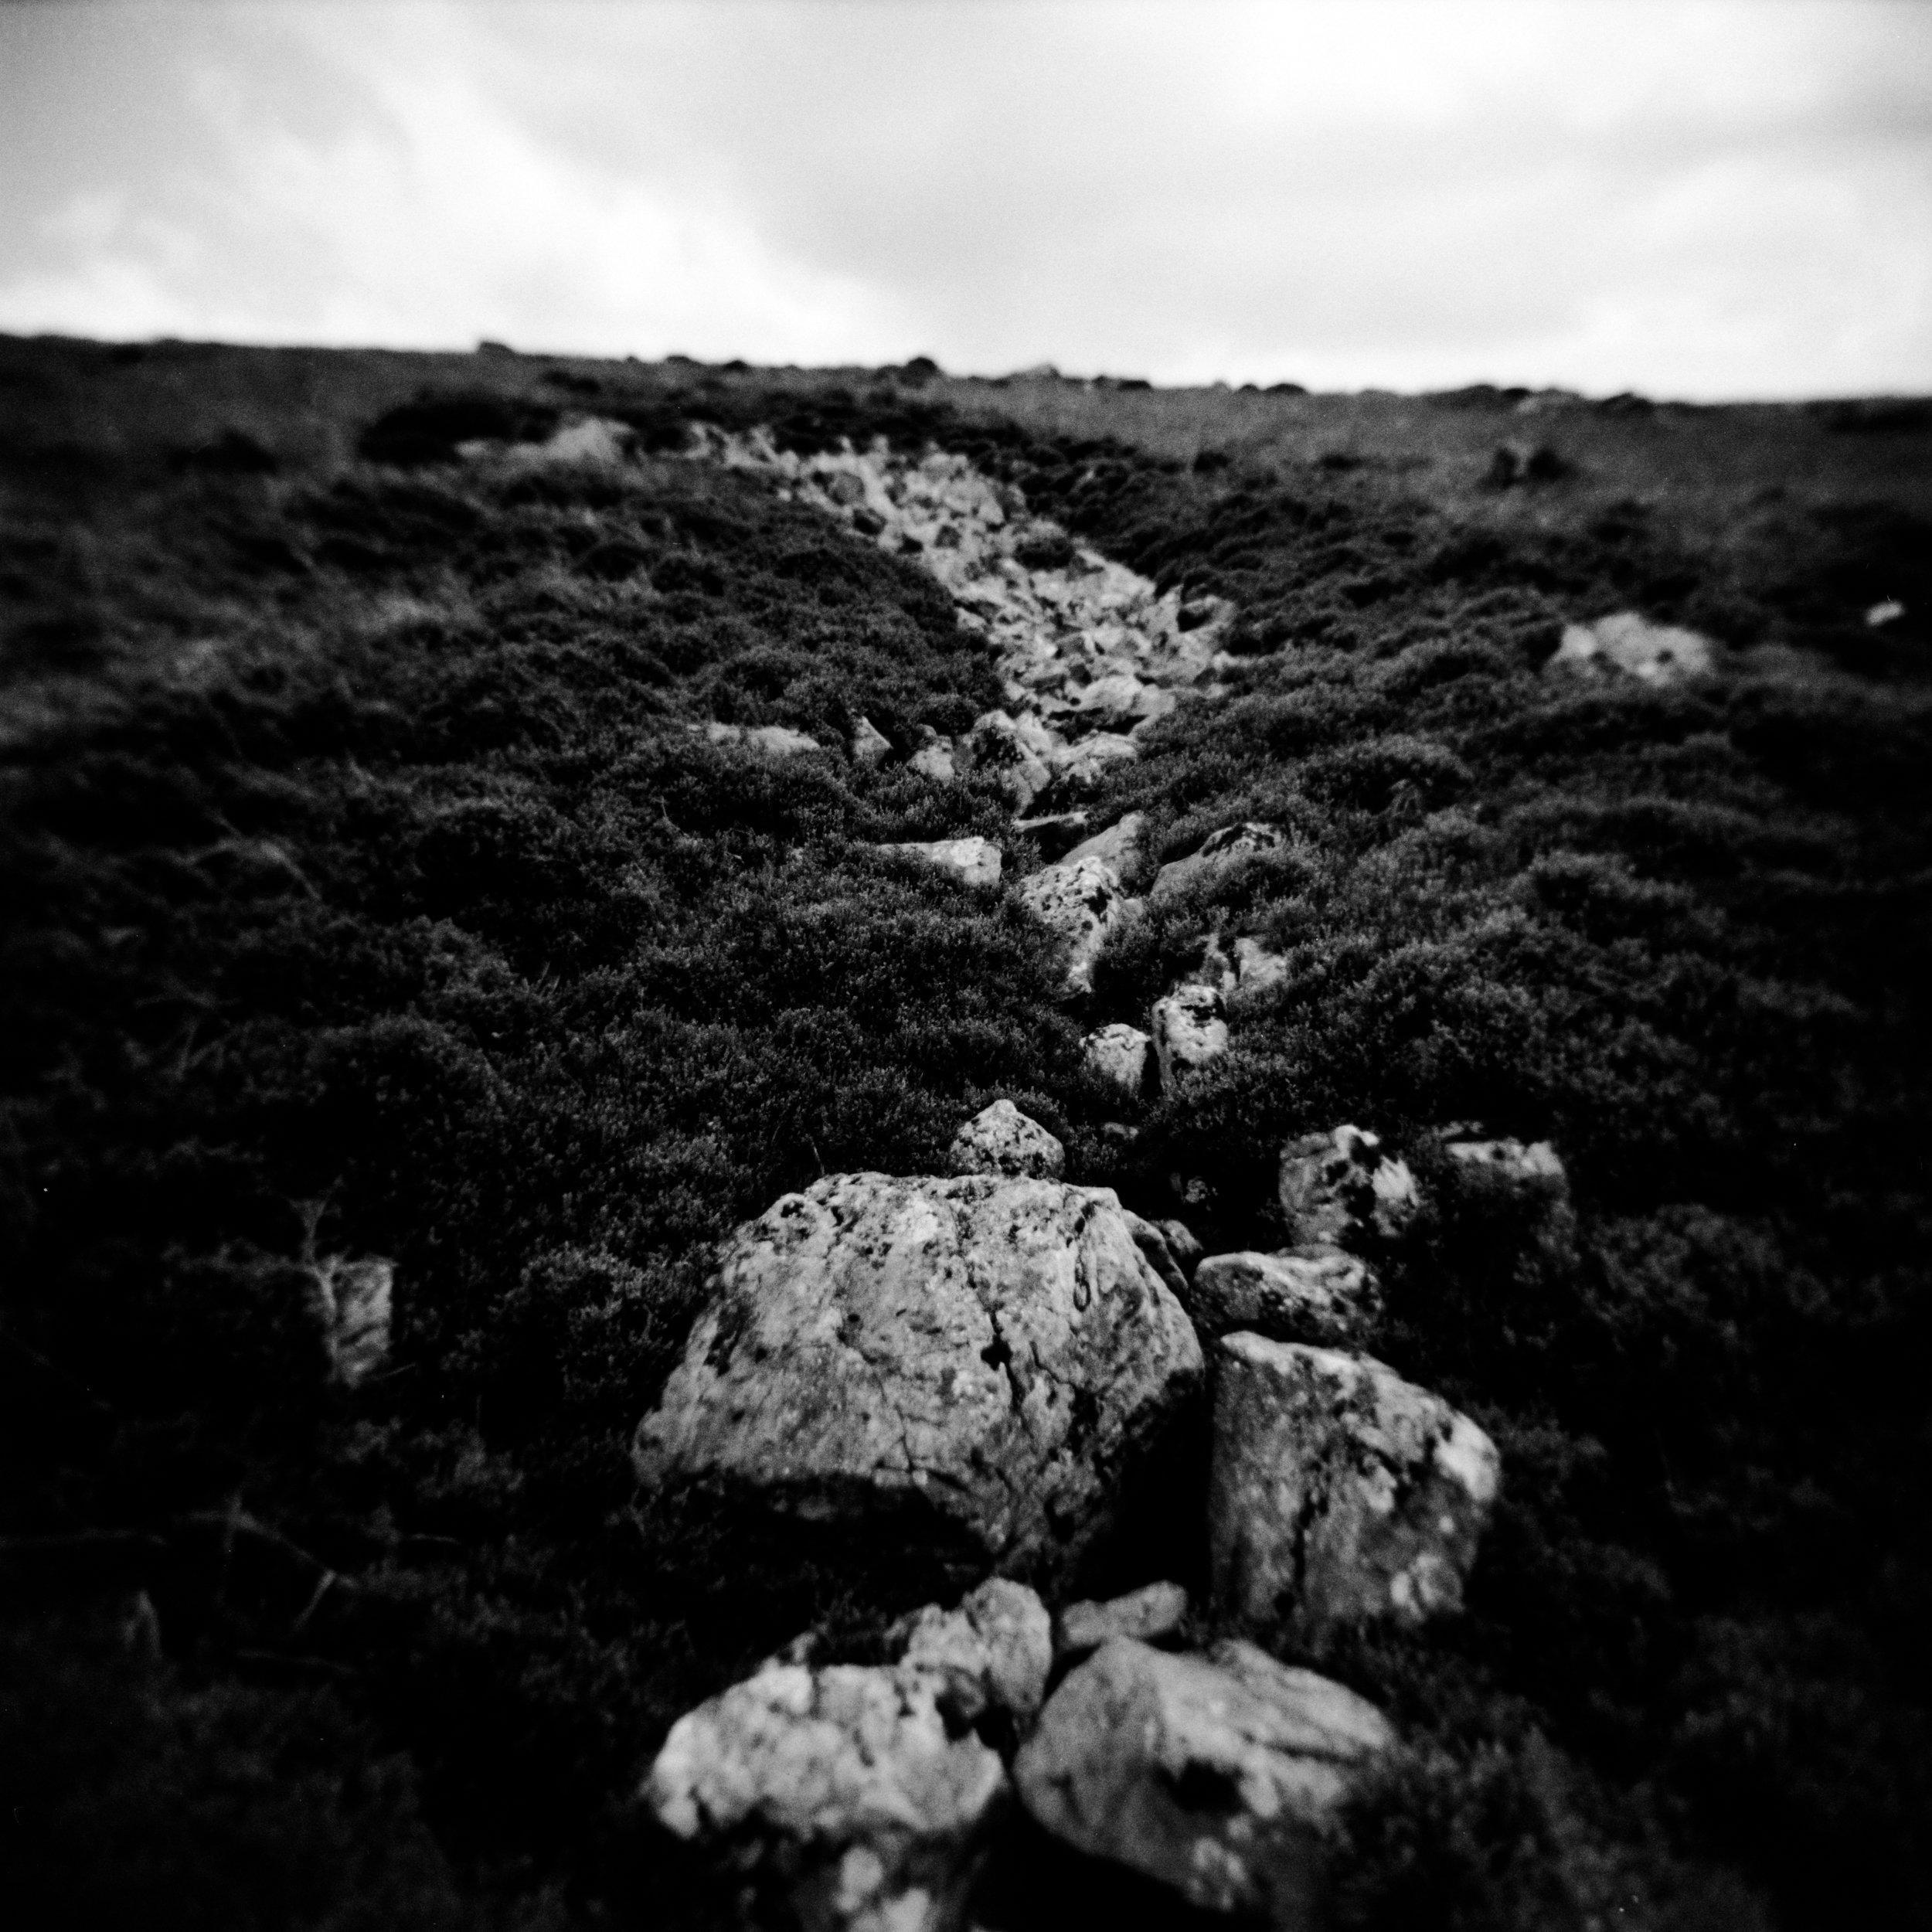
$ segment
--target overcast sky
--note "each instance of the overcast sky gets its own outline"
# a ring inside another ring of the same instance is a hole
[[[488,335],[532,350],[877,364],[927,352],[954,371],[994,372],[1041,362],[1181,383],[1298,380],[1318,388],[1434,387],[1481,379],[1706,398],[1932,389],[1932,5],[1911,0],[1468,0],[1064,4],[1029,0],[733,0],[362,5],[353,0],[0,5],[0,331],[461,348]]]

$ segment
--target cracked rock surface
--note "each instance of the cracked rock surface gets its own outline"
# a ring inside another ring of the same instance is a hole
[[[941,1179],[853,1173],[830,1176],[780,1201],[724,1243],[712,1304],[700,1317],[657,1408],[638,1424],[632,1455],[640,1482],[653,1491],[699,1485],[806,1520],[878,1522],[948,1557],[1009,1573],[1053,1573],[1109,1526],[1122,1477],[1201,1379],[1200,1345],[1181,1305],[1142,1253],[1131,1222],[1111,1190],[985,1175]]]
[[[1326,1842],[1355,1779],[1393,1740],[1386,1721],[1366,1699],[1317,1673],[1282,1665],[1240,1640],[1223,1641],[1202,1656],[1170,1655],[1130,1639],[1114,1639],[1070,1672],[1049,1699],[1035,1733],[1015,1758],[1013,1775],[1022,1803],[1043,1828],[1084,1852],[1121,1863],[1168,1884],[1198,1907],[1252,1915],[1281,1927],[1315,1922]]]
[[[1376,1359],[1239,1332],[1215,1342],[1213,1440],[1208,1505],[1211,1588],[1216,1611],[1240,1622],[1311,1638],[1332,1626],[1386,1618],[1412,1626],[1456,1608],[1498,1489],[1500,1460],[1491,1438],[1471,1420]]]
[[[940,1706],[944,1680],[919,1668],[836,1665],[819,1670],[774,1662],[688,1713],[674,1725],[648,1775],[642,1795],[658,1821],[683,1838],[745,1844],[785,1883],[800,1923],[808,1928],[851,1928],[851,1932],[943,1932],[959,1923],[978,1845],[1009,1787],[999,1756],[971,1733],[953,1736]]]

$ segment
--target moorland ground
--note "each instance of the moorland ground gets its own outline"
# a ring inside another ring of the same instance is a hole
[[[1910,1925],[1932,1913],[1927,1328],[1927,1023],[1932,906],[1932,413],[1909,401],[1750,409],[1520,405],[1520,396],[1316,397],[565,360],[0,342],[4,1130],[0,1137],[6,1888],[51,1920],[267,1926],[713,1923],[729,1896],[641,1824],[631,1793],[669,1721],[808,1622],[859,1656],[918,1587],[873,1552],[760,1547],[637,1508],[624,1446],[678,1352],[718,1235],[821,1172],[932,1172],[962,1117],[1009,1094],[1066,1140],[1070,1175],[1166,1214],[1176,1172],[1217,1177],[1199,1230],[1214,1246],[1269,1245],[1272,1162],[1285,1135],[1358,1119],[1393,1139],[1463,1118],[1560,1147],[1580,1216],[1573,1251],[1464,1176],[1433,1172],[1426,1224],[1383,1261],[1388,1310],[1374,1352],[1477,1417],[1503,1451],[1505,1494],[1460,1618],[1426,1633],[1355,1633],[1304,1657],[1386,1707],[1406,1748],[1355,1818],[1337,1909],[1356,1925]],[[841,747],[862,714],[904,751],[1001,701],[990,658],[928,575],[747,476],[682,458],[689,422],[961,451],[1111,556],[1238,607],[1225,695],[1183,707],[1103,784],[1097,812],[1145,811],[1156,857],[1240,818],[1284,825],[1289,845],[1152,909],[1109,945],[1088,1000],[1066,997],[1051,944],[1012,902],[880,856],[875,842],[984,833],[1028,864],[995,784],[710,744],[691,723],[785,723]],[[1088,1026],[1138,1019],[1217,920],[1262,935],[1291,963],[1207,1077],[1131,1121],[1081,1061]],[[1547,670],[1564,621],[1631,607],[1732,647],[1719,675],[1666,688]],[[352,1390],[332,1382],[301,1264],[316,1250],[395,1260],[397,1332],[386,1370]],[[635,461],[537,469],[461,461],[466,437],[539,436],[569,410],[631,424]],[[1506,440],[1547,447],[1543,481],[1485,481]],[[1002,1913],[1051,1921],[1061,1883],[1046,1862]]]

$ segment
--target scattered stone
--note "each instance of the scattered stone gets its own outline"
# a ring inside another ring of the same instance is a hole
[[[1141,843],[1145,825],[1145,815],[1139,812],[1131,812],[1103,831],[1086,838],[1066,855],[1070,863],[1091,857],[1111,866],[1123,882],[1130,876],[1140,855]]]
[[[982,837],[973,836],[959,839],[883,843],[872,848],[878,852],[911,857],[957,876],[964,884],[975,887],[997,886],[1001,879],[1004,858],[1000,848]]]
[[[348,1386],[355,1387],[380,1368],[387,1356],[390,1341],[394,1273],[393,1262],[381,1258],[351,1259],[330,1255],[307,1263],[322,1321],[324,1339],[334,1377]]]
[[[1053,1575],[1111,1526],[1121,1479],[1200,1383],[1200,1348],[1183,1309],[1143,1256],[1129,1220],[1111,1190],[981,1175],[945,1179],[833,1175],[779,1201],[724,1243],[710,1306],[701,1315],[656,1408],[638,1424],[632,1455],[639,1482],[651,1491],[695,1489],[813,1522],[858,1523],[953,1565]]]
[[[805,733],[778,726],[750,727],[713,721],[704,727],[704,734],[713,744],[743,744],[774,757],[781,758],[822,750],[817,740]]]
[[[1284,1148],[1279,1169],[1278,1196],[1294,1245],[1301,1247],[1349,1246],[1372,1233],[1386,1240],[1398,1237],[1420,1204],[1419,1191],[1407,1163],[1383,1154],[1379,1136],[1345,1124],[1328,1133],[1315,1133],[1291,1140]]]
[[[1472,1421],[1375,1359],[1238,1332],[1215,1342],[1214,1437],[1209,1501],[1211,1587],[1216,1612],[1311,1641],[1332,1626],[1385,1617],[1412,1626],[1439,1612],[1455,1611],[1498,1488],[1499,1457],[1490,1438]]]
[[[937,782],[951,783],[957,777],[957,765],[951,740],[940,736],[927,727],[923,729],[922,744],[908,760],[910,769]]]
[[[959,1130],[948,1151],[948,1169],[954,1175],[986,1174],[1058,1180],[1065,1172],[1065,1149],[1060,1141],[1008,1100],[1002,1099],[990,1104]]]
[[[1126,918],[1128,905],[1117,870],[1104,859],[1089,858],[1049,865],[1022,883],[1018,890],[1021,903],[1062,940],[1067,951],[1066,985],[1070,992],[1091,992],[1094,964],[1107,940]]]
[[[1461,1165],[1498,1176],[1515,1188],[1547,1193],[1555,1199],[1568,1200],[1569,1189],[1566,1172],[1551,1142],[1542,1141],[1526,1145],[1516,1140],[1457,1138],[1445,1141],[1444,1151]]]
[[[1358,1345],[1379,1319],[1381,1311],[1379,1284],[1366,1263],[1338,1249],[1305,1249],[1277,1253],[1241,1251],[1205,1257],[1196,1267],[1190,1285],[1189,1312],[1204,1339],[1241,1329],[1273,1338],[1336,1348]]]
[[[1168,896],[1246,859],[1282,849],[1287,843],[1286,835],[1274,824],[1250,821],[1220,829],[1209,836],[1193,854],[1162,866],[1156,876],[1150,896],[1156,899]]]
[[[1284,1665],[1239,1640],[1218,1644],[1206,1655],[1174,1655],[1124,1638],[1107,1643],[1069,1674],[1048,1702],[1037,1729],[1015,1760],[1014,1778],[1022,1804],[1043,1828],[1081,1852],[1123,1865],[1169,1885],[1198,1908],[1247,1914],[1280,1927],[1317,1923],[1325,1855],[1342,1805],[1362,1772],[1394,1741],[1386,1720],[1363,1698],[1316,1673]]]
[[[1167,1240],[1169,1249],[1177,1264],[1190,1281],[1205,1253],[1202,1244],[1185,1223],[1176,1219],[1166,1219],[1158,1223]]]
[[[850,743],[850,755],[855,763],[870,769],[879,765],[892,755],[893,747],[889,740],[872,724],[869,719],[861,716],[854,726]]]
[[[1187,1590],[1176,1583],[1155,1582],[1122,1596],[1103,1602],[1085,1600],[1069,1606],[1059,1617],[1055,1651],[1059,1659],[1077,1661],[1114,1639],[1127,1639],[1158,1647],[1169,1647],[1181,1640],[1190,1607]]]
[[[1151,1033],[1163,1092],[1172,1092],[1182,1078],[1205,1067],[1227,1049],[1229,1036],[1220,992],[1212,986],[1186,985],[1155,1002],[1151,1013]]]
[[[1289,974],[1289,962],[1284,955],[1267,949],[1257,939],[1243,937],[1237,938],[1233,944],[1237,988],[1243,995],[1253,994],[1285,982]]]
[[[730,1688],[677,1720],[651,1767],[641,1795],[659,1822],[683,1839],[744,1843],[788,1886],[799,1922],[807,1928],[867,1932],[941,1932],[957,1924],[985,1840],[1009,1789],[998,1755],[969,1731],[952,1736],[940,1702],[947,1680],[920,1668],[837,1665],[818,1671],[779,1663]]]
[[[1015,821],[1014,831],[1034,838],[1049,860],[1063,857],[1088,835],[1089,815],[1082,810]]]
[[[1017,1582],[994,1577],[971,1591],[951,1611],[930,1604],[903,1620],[895,1631],[902,1664],[932,1672],[943,1679],[942,1707],[960,1723],[975,1724],[989,1712],[1003,1712],[1020,1723],[1029,1722],[1042,1705],[1054,1658],[1052,1618],[1035,1591]]]
[[[1709,672],[1715,667],[1716,647],[1709,638],[1682,628],[1654,624],[1636,613],[1626,611],[1602,618],[1593,624],[1572,624],[1565,628],[1558,650],[1549,661],[1551,668],[1567,672],[1599,672],[1607,670],[1624,673],[1651,685],[1669,685]]]
[[[1082,1043],[1084,1057],[1089,1067],[1128,1098],[1138,1099],[1142,1093],[1152,1041],[1150,1035],[1128,1024],[1114,1022],[1086,1036]]]

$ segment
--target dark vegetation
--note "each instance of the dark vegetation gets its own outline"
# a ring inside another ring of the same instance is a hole
[[[716,1525],[637,1513],[623,1452],[696,1308],[712,1239],[820,1171],[930,1168],[963,1114],[1007,1092],[1067,1135],[1075,1174],[1170,1213],[1169,1175],[1212,1177],[1203,1233],[1269,1244],[1273,1154],[1285,1134],[1355,1118],[1408,1145],[1434,1202],[1417,1237],[1383,1258],[1391,1311],[1377,1352],[1474,1412],[1502,1447],[1509,1486],[1463,1618],[1417,1635],[1358,1637],[1311,1659],[1387,1704],[1410,1746],[1358,1819],[1342,1916],[1375,1927],[1914,1925],[1932,1916],[1932,1691],[1926,1121],[1932,900],[1927,528],[1896,499],[1746,502],[1716,537],[1578,476],[1539,485],[1534,512],[1441,498],[1400,464],[1193,456],[1043,430],[956,400],[930,370],[883,383],[489,361],[417,398],[407,367],[331,389],[332,366],[165,346],[140,359],[51,345],[9,348],[0,607],[6,656],[0,1226],[4,1891],[32,1922],[329,1927],[714,1922],[726,1906],[707,1875],[639,1826],[628,1794],[670,1719],[815,1618],[858,1654],[906,1595],[891,1553],[746,1553]],[[753,480],[668,457],[690,417],[965,449],[1075,531],[1166,583],[1237,600],[1233,694],[1180,715],[1109,787],[1172,856],[1234,818],[1273,818],[1294,838],[1124,934],[1077,1012],[1022,916],[866,849],[870,841],[1003,831],[992,791],[853,768],[835,748],[862,711],[903,747],[998,701],[989,664],[915,563],[858,544]],[[1077,1065],[1083,1026],[1134,1019],[1213,924],[1285,951],[1288,981],[1236,1010],[1233,1050],[1185,1099],[1153,1102],[1124,1151]],[[1720,680],[1669,692],[1543,677],[1563,620],[1628,606],[1752,647]],[[306,1243],[396,1261],[398,1333],[389,1366],[352,1393],[329,1383],[300,1263]],[[1553,1226],[1444,1168],[1426,1130],[1470,1118],[1562,1149],[1577,1212]],[[623,471],[449,462],[459,441],[541,437],[587,380],[644,452]],[[988,1902],[998,1917],[1071,1923],[1104,1895],[1036,1845],[1032,1881]],[[708,719],[803,727],[835,749],[778,764],[692,733]],[[1820,431],[1913,434],[1875,415]]]

